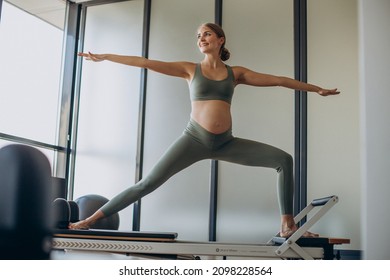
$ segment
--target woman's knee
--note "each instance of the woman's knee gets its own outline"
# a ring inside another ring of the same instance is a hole
[[[155,187],[152,181],[147,178],[144,178],[135,185],[132,188],[133,191],[143,196],[149,193],[155,189]]]

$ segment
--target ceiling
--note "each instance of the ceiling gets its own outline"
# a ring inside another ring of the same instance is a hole
[[[5,1],[47,22],[63,30],[64,28],[64,21],[65,17],[66,5],[67,0],[3,0]],[[71,2],[85,2],[89,0],[71,0]]]

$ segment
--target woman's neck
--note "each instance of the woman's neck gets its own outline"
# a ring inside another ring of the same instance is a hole
[[[220,58],[221,57],[217,57],[210,55],[206,55],[204,59],[201,62],[202,65],[207,67],[216,69],[216,68],[220,67],[224,67],[224,64]]]

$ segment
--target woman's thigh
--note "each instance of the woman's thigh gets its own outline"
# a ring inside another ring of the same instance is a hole
[[[239,138],[235,138],[229,142],[216,152],[214,158],[217,159],[239,164],[251,166],[257,166],[273,168],[277,169],[278,168],[287,161],[292,161],[291,156],[283,150],[267,144],[255,141]]]

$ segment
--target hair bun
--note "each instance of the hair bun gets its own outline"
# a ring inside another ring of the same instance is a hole
[[[228,49],[224,47],[223,47],[221,51],[220,58],[221,56],[222,61],[225,61],[229,59],[230,57],[230,53]]]

